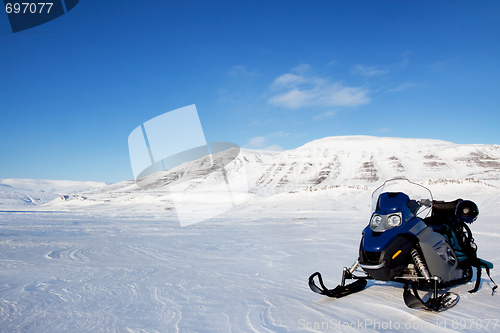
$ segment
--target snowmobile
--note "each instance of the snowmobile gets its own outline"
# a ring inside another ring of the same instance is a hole
[[[471,281],[474,267],[476,271],[476,286],[468,292],[474,293],[479,289],[482,269],[485,269],[493,285],[492,295],[497,287],[490,275],[493,264],[477,257],[477,248],[468,225],[475,221],[479,213],[477,205],[469,200],[458,199],[450,202],[434,201],[430,190],[405,178],[396,178],[387,181],[372,193],[372,214],[368,226],[363,230],[359,250],[359,257],[351,267],[344,267],[340,286],[329,290],[324,284],[321,274],[317,272],[309,276],[309,285],[312,291],[329,297],[340,298],[362,290],[366,287],[368,280],[391,281],[403,284],[403,298],[406,305],[411,308],[418,308],[438,312],[446,310],[456,305],[459,299],[457,294],[449,291],[441,294],[439,290]],[[425,301],[419,294],[418,289],[427,290],[430,295]],[[356,280],[347,285],[346,280]]]

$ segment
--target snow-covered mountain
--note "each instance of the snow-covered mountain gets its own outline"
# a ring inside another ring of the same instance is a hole
[[[0,179],[0,210],[19,210],[28,209],[45,204],[62,195],[66,195],[80,192],[93,190],[106,186],[106,183],[98,182],[67,181],[59,180],[46,180],[24,179]]]
[[[226,166],[226,176],[232,179],[245,179],[247,184],[246,190],[250,197],[268,197],[273,195],[303,191],[315,191],[351,188],[362,190],[372,190],[386,180],[394,177],[401,176],[431,186],[438,184],[456,184],[468,183],[480,188],[496,190],[500,188],[500,145],[462,145],[439,140],[392,138],[364,136],[325,137],[293,150],[276,152],[242,149],[237,157]],[[199,187],[223,182],[223,175],[206,166],[206,158],[181,165],[160,175],[154,186],[138,187],[130,180],[81,194],[62,196],[47,206],[53,209],[66,209],[99,207],[105,209],[111,204],[123,205],[133,210],[170,210],[173,204],[169,194],[170,186],[184,182],[185,190],[193,190]]]
[[[329,137],[311,142],[297,149],[283,152],[274,156],[267,164],[264,172],[254,186],[286,187],[290,183],[299,188],[311,186],[348,185],[367,185],[383,181],[396,176],[403,176],[418,181],[433,179],[459,179],[472,178],[480,180],[494,182],[500,178],[500,145],[459,145],[444,141],[423,139],[382,138],[365,136],[348,136],[346,137]]]

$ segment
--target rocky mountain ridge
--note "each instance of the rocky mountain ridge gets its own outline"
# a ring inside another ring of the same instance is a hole
[[[229,179],[244,180],[246,186],[233,190],[260,197],[267,197],[279,194],[301,191],[311,191],[334,190],[340,188],[374,189],[384,181],[396,177],[405,177],[414,181],[429,184],[452,184],[467,183],[500,189],[500,145],[463,145],[439,140],[394,138],[362,136],[344,136],[340,137],[329,137],[310,142],[296,149],[278,152],[241,149],[237,157],[224,168],[225,173],[215,172],[215,168],[206,168],[206,159],[187,163],[163,173],[156,182],[154,187],[138,187],[132,179],[80,194],[64,196],[50,204],[59,208],[97,205],[101,206],[114,203],[135,207],[152,205],[156,207],[171,207],[170,191],[173,186],[183,183],[177,190],[187,192],[208,186],[220,184]]]

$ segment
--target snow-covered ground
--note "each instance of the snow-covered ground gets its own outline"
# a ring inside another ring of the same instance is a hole
[[[366,226],[370,213],[370,190],[346,189],[340,194],[335,189],[323,191],[304,191],[256,200],[205,222],[183,227],[168,213],[89,212],[0,212],[0,329],[6,332],[322,332],[393,331],[468,332],[477,331],[494,332],[500,329],[500,295],[491,296],[491,284],[484,274],[482,288],[475,294],[467,294],[473,283],[452,288],[461,298],[457,306],[445,312],[434,313],[406,308],[402,298],[402,286],[395,283],[370,282],[365,291],[340,299],[331,299],[315,294],[308,288],[307,279],[312,272],[321,271],[327,285],[333,287],[340,282],[342,267],[351,265],[357,257],[361,230]],[[497,210],[500,196],[476,191],[475,199],[481,210],[480,218],[472,225],[480,256],[496,264],[500,263],[500,227]],[[460,185],[450,185],[448,194],[470,198],[470,184]],[[492,271],[493,280],[500,281],[498,268]]]

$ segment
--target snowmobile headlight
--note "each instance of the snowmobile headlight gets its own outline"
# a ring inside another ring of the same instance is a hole
[[[387,220],[387,225],[389,228],[393,228],[401,225],[402,220],[401,216],[397,214],[392,214],[394,215],[390,215]]]
[[[371,221],[370,220],[370,225],[371,229],[375,229],[379,226],[382,221],[382,216],[378,215],[373,215]]]

